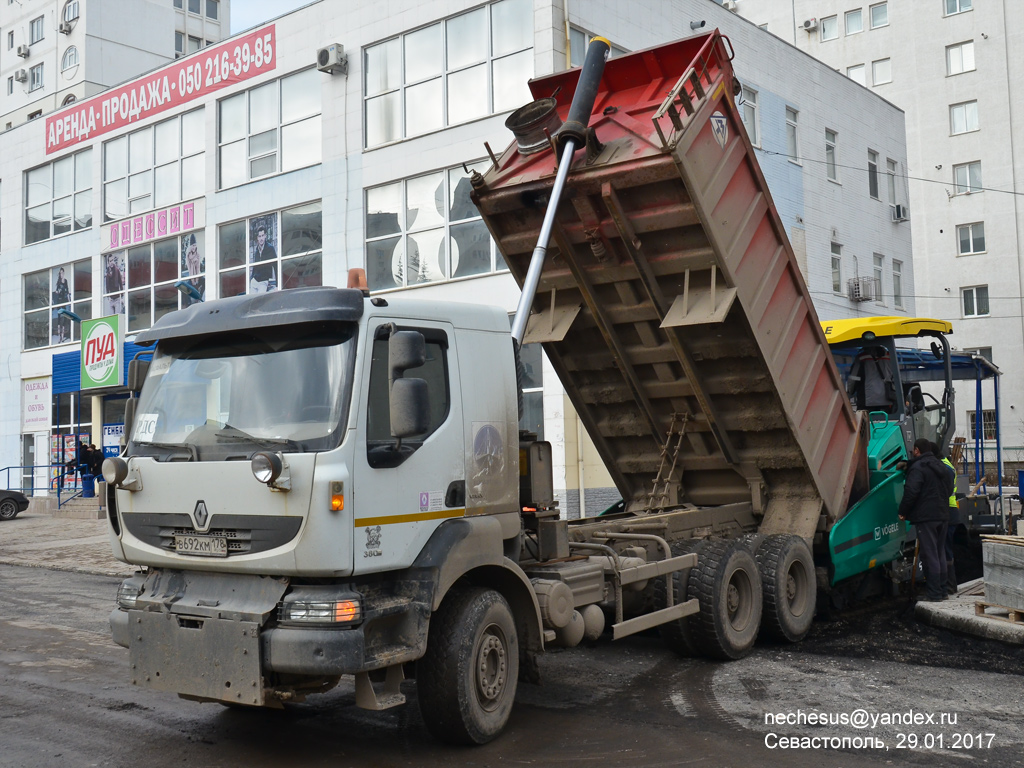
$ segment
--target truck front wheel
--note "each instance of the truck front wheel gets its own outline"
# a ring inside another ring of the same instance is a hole
[[[516,692],[519,667],[519,643],[513,616],[507,601],[497,591],[481,588],[456,588],[446,596],[439,609],[431,618],[426,653],[417,663],[416,676],[420,710],[428,730],[441,741],[459,744],[484,744],[499,735],[508,721]]]

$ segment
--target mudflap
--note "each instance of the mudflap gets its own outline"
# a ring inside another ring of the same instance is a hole
[[[260,630],[267,618],[273,614],[289,583],[287,579],[261,576],[164,570],[155,570],[147,577],[134,609],[128,612],[129,657],[132,683],[156,690],[176,693],[186,698],[219,701],[258,706],[278,704],[276,700],[268,702],[262,666]]]

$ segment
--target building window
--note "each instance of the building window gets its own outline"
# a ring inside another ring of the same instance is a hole
[[[287,77],[232,96],[219,102],[219,184],[222,189],[272,174],[314,165],[321,163],[321,76],[315,69],[308,69]]]
[[[44,17],[41,16],[31,20],[29,29],[30,35],[29,41],[30,45],[34,44],[40,41],[44,38]]]
[[[64,264],[24,275],[24,349],[28,350],[80,340],[80,326],[60,311],[72,312],[84,320],[91,319],[92,295],[92,259],[85,259],[77,262]]]
[[[79,0],[69,0],[65,5],[62,16],[64,21],[69,23],[78,19],[79,17]]]
[[[201,13],[201,0],[188,0],[188,12],[197,15]]]
[[[183,0],[173,0],[173,4],[175,8],[179,9],[183,9]]]
[[[891,59],[887,58],[879,60],[872,61],[872,81],[874,85],[878,85],[888,83],[892,81]]]
[[[989,298],[988,285],[983,286],[976,286],[961,289],[963,312],[964,318],[987,316],[989,315]]]
[[[13,76],[9,76],[7,80],[7,94],[12,96],[14,88],[14,81]]]
[[[971,255],[985,252],[986,248],[984,228],[984,222],[978,222],[976,223],[961,225],[957,227],[958,247],[958,255]]]
[[[185,51],[185,37],[183,33],[179,32],[175,32],[175,58],[178,58],[184,55]]]
[[[946,47],[947,69],[947,75],[954,75],[973,70],[975,69],[974,50],[973,40],[962,43]]]
[[[846,35],[851,35],[859,33],[863,31],[863,14],[860,8],[855,10],[847,11],[845,15],[845,31]]]
[[[798,137],[798,111],[793,109],[786,107],[786,116],[787,148],[790,161],[800,165]]]
[[[569,40],[570,48],[570,67],[582,66],[589,41],[595,36],[574,26],[570,26]],[[627,51],[617,46],[611,45],[610,59],[627,53]]]
[[[42,109],[34,111],[28,114],[27,119],[30,121],[42,117]]]
[[[528,0],[502,0],[364,49],[365,135],[368,148],[516,108],[532,100],[526,83],[533,75],[533,4]]]
[[[219,4],[218,0],[206,0],[206,17],[212,20],[219,20]]]
[[[977,100],[971,101],[949,106],[950,120],[950,130],[953,135],[979,130]]]
[[[13,49],[14,45],[14,31],[9,31],[7,36],[8,44],[8,50]]]
[[[74,94],[69,94],[62,100],[62,106],[64,106],[73,103],[78,100]]]
[[[887,167],[887,176],[888,198],[890,205],[896,205],[896,180],[897,162],[891,159],[887,159],[886,163]]]
[[[945,0],[945,11],[946,15],[951,15],[972,10],[972,0]]]
[[[219,283],[221,297],[301,287],[322,285],[322,203],[317,201],[278,212],[273,212],[222,225],[218,231]]]
[[[41,63],[30,68],[30,83],[29,92],[33,91],[43,87],[43,70],[44,64]]]
[[[820,37],[821,41],[828,41],[838,38],[838,16],[831,16],[820,20]]]
[[[874,199],[879,199],[879,177],[878,162],[879,156],[877,152],[868,150],[868,169],[869,195]]]
[[[992,410],[982,410],[982,425],[983,435],[978,435],[977,416],[977,411],[968,411],[970,431],[971,439],[995,440],[997,429],[996,413],[993,408]]]
[[[205,276],[206,264],[203,232],[200,230],[103,255],[104,292],[103,303],[104,315],[125,314],[127,318],[127,332],[138,332],[149,328],[164,315],[205,298],[206,288]],[[179,291],[174,285],[179,280],[186,280],[200,294],[197,300]]]
[[[831,267],[832,289],[835,294],[842,294],[842,266],[841,245],[837,243],[831,243]]]
[[[79,65],[79,55],[76,46],[70,46],[65,51],[62,57],[61,66],[62,72],[67,71]]]
[[[194,36],[189,35],[187,38],[187,53],[190,54],[199,51],[202,47],[202,39]]]
[[[837,135],[833,130],[825,129],[825,158],[827,179],[834,181],[838,181],[837,146]]]
[[[866,84],[866,68],[864,64],[855,65],[847,68],[847,77],[860,85],[865,86]]]
[[[902,262],[897,260],[893,260],[892,265],[892,272],[893,294],[895,308],[904,308],[904,301],[902,289]]]
[[[25,245],[38,242],[63,234],[88,228],[92,226],[91,179],[91,148],[28,171],[25,175]]]
[[[757,92],[745,86],[742,89],[740,105],[742,121],[746,129],[752,145],[759,146],[758,113]]]
[[[103,218],[106,223],[126,216],[202,196],[205,191],[204,110],[201,108],[106,142],[103,147]]]
[[[873,276],[875,284],[876,296],[877,304],[885,305],[883,289],[884,256],[879,254],[873,254]]]
[[[505,262],[494,246],[487,229],[470,197],[469,176],[460,166],[366,190],[366,261],[369,290],[384,290],[483,274],[506,269]],[[484,169],[488,163],[477,163],[474,167]]]
[[[977,192],[982,190],[981,165],[980,160],[966,164],[956,165],[953,168],[954,176],[955,194],[968,194]]]
[[[887,2],[883,2],[878,4],[870,6],[869,10],[870,14],[870,24],[872,29],[887,26],[888,24]]]

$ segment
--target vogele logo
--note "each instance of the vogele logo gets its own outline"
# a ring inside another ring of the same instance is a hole
[[[108,323],[102,322],[92,328],[84,344],[84,366],[89,377],[94,381],[104,381],[110,374],[112,369],[116,367],[118,354],[117,345],[117,335],[115,329]]]

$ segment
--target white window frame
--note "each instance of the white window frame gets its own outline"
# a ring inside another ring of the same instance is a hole
[[[823,18],[819,22],[820,41],[823,42],[838,39],[839,35],[838,16],[835,15]],[[827,28],[831,28],[827,34]]]
[[[78,19],[80,14],[79,7],[79,0],[69,0],[63,9],[62,16],[62,20],[69,23]]]
[[[856,8],[845,12],[844,19],[844,29],[846,37],[862,33],[864,30],[864,16],[862,8]],[[859,28],[855,28],[850,25],[854,19],[859,24]]]
[[[976,64],[974,46],[974,41],[970,40],[955,44],[946,47],[946,55],[947,77],[950,77],[976,70]]]
[[[65,72],[79,65],[79,59],[78,50],[76,46],[72,45],[65,50],[61,60],[61,71]]]
[[[204,17],[212,21],[219,22],[219,0],[205,0],[204,7]],[[211,7],[216,9],[212,15],[210,14]]]
[[[968,12],[973,10],[973,4],[972,0],[952,0],[955,5],[956,9],[951,11],[950,8],[950,0],[945,0],[944,5],[944,16],[959,15],[957,14]]]
[[[869,14],[868,12],[870,29],[875,29],[882,28],[889,25],[887,2],[881,2],[869,6]],[[885,20],[875,24],[875,9],[885,9]]]
[[[80,341],[81,325],[56,314],[58,309],[66,309],[78,315],[84,320],[92,319],[92,298],[93,292],[91,262],[90,258],[60,264],[41,270],[36,270],[22,275],[23,301],[20,345],[23,350],[40,349]],[[30,316],[40,320],[45,316],[47,320],[46,344],[27,346],[27,330]],[[26,306],[31,296],[27,284],[37,278],[42,278],[46,284],[45,294],[47,303],[38,306]],[[53,274],[62,267],[65,271],[64,278],[68,284],[69,301],[54,303],[53,296],[55,289]],[[68,338],[54,343],[53,338],[58,322],[70,331]],[[87,291],[76,277],[81,273],[85,283],[85,274],[89,275]],[[84,295],[75,295],[79,291]]]
[[[875,86],[892,82],[892,65],[891,58],[885,58],[872,61],[872,84]],[[888,74],[880,74],[879,69],[883,63],[888,70]]]
[[[961,299],[961,309],[963,318],[968,318],[987,317],[991,315],[991,309],[990,298],[988,290],[988,285],[966,286],[960,289]],[[984,299],[986,306],[986,312],[979,312],[979,299],[982,289],[984,292]],[[968,313],[968,309],[967,304],[968,296],[970,296],[971,308],[971,313]]]
[[[588,31],[576,25],[570,25],[569,40],[569,67],[582,66],[587,46],[595,34]],[[629,52],[625,49],[612,43],[609,58],[615,58]],[[608,36],[602,35],[607,40]]]
[[[40,16],[31,20],[29,26],[29,45],[33,45],[43,40],[45,35],[45,16]]]
[[[949,108],[950,130],[950,135],[958,135],[979,130],[978,104],[977,99],[950,105]],[[956,125],[958,116],[963,125],[963,130],[957,130]]]
[[[862,86],[867,86],[866,74],[866,68],[865,64],[857,64],[847,68],[846,74],[849,79]]]
[[[785,113],[786,117],[787,145],[788,156],[789,161],[797,165],[802,165],[799,150],[799,134],[798,127],[799,111],[791,107],[786,107]]]
[[[887,158],[886,163],[887,186],[890,205],[895,205],[897,201],[896,198],[896,175],[898,168],[897,162],[891,158]]]
[[[868,166],[867,166],[869,186],[869,196],[873,199],[880,200],[879,156],[878,152],[868,149]]]
[[[953,166],[954,185],[954,194],[959,195],[976,194],[983,191],[981,160],[967,163],[959,164]],[[971,170],[976,167],[977,171],[977,186],[975,187],[971,181]],[[964,179],[962,184],[959,178],[961,175]]]
[[[831,242],[831,270],[832,288],[834,294],[843,295],[842,268],[842,247],[839,243]]]
[[[840,183],[839,178],[838,147],[838,132],[831,129],[825,128],[825,166],[827,179],[835,183]]]
[[[984,225],[984,222],[975,222],[971,223],[958,225],[956,229],[957,256],[967,256],[981,254],[987,252],[987,243]],[[968,250],[963,250],[962,246],[964,241],[962,233],[966,233],[968,242]],[[982,247],[978,248],[979,239]]]
[[[756,147],[760,146],[759,116],[758,101],[758,91],[746,86],[742,86],[741,99],[739,106],[741,111],[741,119],[746,129],[752,145]]]
[[[92,228],[92,153],[90,148],[25,171],[23,206],[23,240],[25,245],[42,242],[74,232]],[[29,241],[29,212],[43,213],[42,207],[47,205],[49,212],[46,216],[48,235]],[[55,191],[55,180],[61,176],[64,170],[70,171],[71,183],[70,189]],[[33,194],[40,194],[39,186],[48,187],[48,194],[33,198]],[[60,211],[54,214],[54,204],[59,204]],[[57,168],[65,163],[69,163],[71,168]],[[39,177],[47,180],[37,184]],[[76,209],[81,213],[80,217],[75,216]],[[59,227],[65,231],[54,233]]]
[[[904,300],[902,287],[903,267],[903,262],[899,260],[893,259],[892,264],[892,274],[893,290],[894,306],[901,309],[904,309]]]
[[[885,307],[885,297],[883,289],[885,258],[883,254],[874,253],[872,262],[873,266],[873,274],[876,290],[876,303]]]
[[[44,87],[44,63],[40,63],[29,68],[29,92],[38,90]]]

